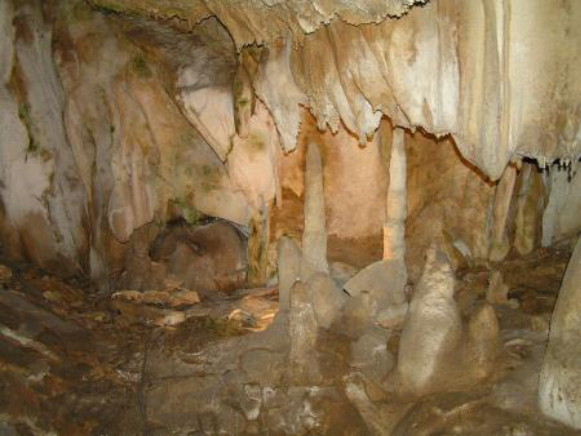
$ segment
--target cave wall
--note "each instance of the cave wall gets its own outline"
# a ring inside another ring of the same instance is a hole
[[[93,277],[107,280],[111,269],[119,268],[125,243],[136,228],[151,222],[164,223],[176,214],[194,222],[200,213],[221,217],[242,224],[247,224],[253,211],[248,199],[228,175],[228,170],[192,125],[184,117],[168,92],[162,65],[158,65],[126,36],[121,26],[93,11],[83,1],[53,7],[32,1],[16,4],[3,1],[2,92],[2,135],[0,148],[2,155],[3,243],[11,256],[31,260],[45,267],[67,267],[65,272],[90,271]]]
[[[407,256],[412,278],[431,239],[441,238],[458,253],[458,263],[488,259],[494,239],[508,240],[506,250],[526,254],[539,244],[548,245],[573,236],[581,229],[576,164],[578,119],[579,84],[573,80],[580,63],[571,61],[579,47],[574,20],[581,13],[575,2],[530,2],[525,15],[515,13],[525,7],[512,0],[501,11],[496,3],[441,0],[410,10],[402,19],[366,24],[387,14],[400,15],[412,2],[377,3],[376,15],[352,15],[346,4],[342,21],[323,15],[292,24],[289,35],[281,31],[286,6],[278,4],[269,10],[248,8],[244,24],[233,15],[243,7],[208,9],[186,16],[159,3],[154,15],[175,17],[161,23],[144,16],[146,2],[93,2],[103,8],[96,12],[82,1],[59,3],[2,1],[1,36],[0,174],[2,206],[0,234],[7,255],[68,273],[83,271],[107,288],[111,276],[123,270],[131,235],[144,225],[161,227],[178,216],[195,225],[201,215],[220,217],[270,236],[271,243],[286,234],[301,239],[303,217],[305,151],[309,143],[318,144],[323,154],[329,258],[362,267],[381,257],[393,127],[407,126],[408,191]],[[563,160],[542,174],[531,159],[522,164],[520,155],[533,155],[542,166],[557,156]],[[255,12],[267,21],[275,11],[278,18],[258,38]],[[514,185],[501,179],[511,158],[515,169]],[[260,235],[250,247],[263,257],[268,245]],[[542,33],[532,26],[542,15],[547,21]],[[241,46],[254,41],[265,42],[264,46]],[[274,244],[269,245],[272,265]],[[566,32],[569,44],[561,44]]]
[[[324,167],[325,199],[329,250],[328,255],[331,260],[362,267],[382,258],[382,233],[386,215],[386,202],[389,179],[389,163],[392,138],[392,125],[386,118],[377,133],[364,147],[359,146],[357,138],[341,126],[337,134],[318,131],[314,117],[305,111],[297,148],[294,152],[281,156],[280,163],[281,206],[273,210],[272,240],[276,240],[285,235],[300,240],[303,228],[305,154],[307,145],[315,141],[322,149]],[[406,225],[407,260],[412,280],[419,278],[424,253],[430,244],[435,240],[449,247],[456,260],[456,267],[483,263],[489,260],[493,242],[494,210],[499,182],[493,182],[463,158],[451,138],[439,138],[419,132],[405,134],[407,162],[408,215]],[[509,193],[510,209],[503,227],[512,254],[527,254],[540,245],[542,222],[548,197],[547,177],[533,162],[527,162],[517,171],[515,185]],[[576,203],[569,201],[567,207],[574,210]]]

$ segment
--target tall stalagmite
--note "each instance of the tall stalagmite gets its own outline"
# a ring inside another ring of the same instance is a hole
[[[579,342],[581,335],[581,240],[580,237],[568,266],[554,311],[552,318],[548,345],[541,373],[539,388],[539,401],[541,408],[547,415],[576,428],[581,429],[581,348]]]

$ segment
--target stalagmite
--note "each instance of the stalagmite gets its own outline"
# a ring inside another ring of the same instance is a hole
[[[319,146],[315,143],[310,143],[307,152],[305,176],[305,201],[304,206],[305,224],[302,242],[303,255],[307,268],[312,268],[317,271],[328,273],[329,269],[327,261],[327,236],[325,210],[323,178],[323,166]]]
[[[296,242],[292,239],[288,237],[282,237],[278,243],[278,275],[279,297],[279,306],[281,311],[287,311],[290,306],[290,295],[291,289],[294,284],[300,277],[302,257],[301,251]]]
[[[305,283],[298,281],[293,286],[291,290],[289,325],[290,346],[289,359],[290,383],[297,385],[301,385],[316,384],[319,380],[319,374],[317,362],[315,355],[315,346],[317,338],[318,327],[311,300],[309,287]]]
[[[424,393],[433,388],[439,374],[444,371],[442,367],[459,346],[462,336],[462,325],[459,311],[454,300],[455,279],[448,260],[444,254],[432,246],[428,251],[423,274],[413,297],[401,336],[398,360],[398,373],[400,377],[400,381],[404,389],[416,393]]]
[[[539,403],[543,412],[549,416],[575,428],[581,429],[581,348],[579,342],[581,334],[581,237],[577,242],[575,250],[569,263],[551,320],[549,340],[540,376],[539,393]]]
[[[0,330],[0,393],[0,434],[167,435],[340,435],[531,434],[568,436],[579,432],[553,420],[581,429],[581,241],[581,62],[581,0],[0,0],[0,263]],[[554,314],[546,356],[551,312],[573,243],[578,243]]]
[[[467,361],[466,363],[471,370],[473,376],[477,379],[481,379],[491,374],[494,369],[495,360],[498,354],[500,337],[500,331],[498,321],[494,309],[490,304],[485,305],[476,312],[468,324],[465,353]]]

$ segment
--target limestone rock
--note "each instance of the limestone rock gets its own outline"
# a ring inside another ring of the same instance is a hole
[[[328,273],[329,269],[327,258],[327,235],[324,192],[323,181],[323,170],[321,154],[317,143],[310,143],[307,152],[305,176],[305,222],[302,245],[303,255],[306,265],[316,271]]]
[[[243,286],[246,278],[247,255],[245,238],[241,234],[231,223],[224,221],[219,221],[212,223],[192,228],[186,225],[172,226],[161,233],[154,242],[151,253],[154,260],[167,262],[169,273],[182,280],[186,288],[202,291],[231,291]]]
[[[381,258],[382,243],[381,234],[385,218],[386,184],[387,172],[384,150],[391,135],[391,127],[387,119],[381,124],[380,129],[363,147],[359,146],[358,140],[342,125],[335,134],[328,129],[322,133],[318,128],[316,121],[306,107],[300,110],[301,126],[297,149],[291,153],[280,155],[279,166],[279,174],[283,200],[282,207],[274,210],[273,229],[277,238],[283,235],[301,235],[303,230],[304,192],[304,173],[307,144],[314,142],[319,144],[324,161],[323,169],[326,219],[329,253],[328,258],[332,276],[343,284],[357,271],[368,264]],[[344,262],[346,270],[337,271],[336,261]]]
[[[523,164],[523,168],[520,172],[517,180],[518,190],[516,201],[514,247],[520,255],[525,255],[531,253],[538,244],[541,237],[541,228],[542,212],[544,208],[544,198],[546,186],[543,181],[543,175],[538,173],[533,163]]]
[[[468,368],[473,370],[474,376],[478,379],[484,378],[490,374],[494,368],[494,363],[499,352],[500,336],[500,330],[497,318],[494,309],[491,305],[485,305],[474,314],[468,325],[466,349],[465,356],[466,354]]]
[[[377,307],[368,291],[362,291],[359,295],[349,298],[345,304],[340,323],[338,323],[337,328],[344,334],[354,339],[358,338],[367,330],[372,326],[374,317],[377,312]]]
[[[394,365],[394,359],[387,347],[390,333],[380,327],[372,326],[358,339],[351,344],[351,352],[350,365],[364,374],[367,378],[372,380],[380,386],[383,380],[392,369]]]
[[[330,275],[338,286],[343,289],[345,284],[353,277],[356,275],[359,269],[351,265],[341,262],[330,262]]]
[[[423,274],[411,301],[407,317],[404,324],[400,342],[398,361],[398,372],[402,384],[404,388],[416,393],[428,391],[433,387],[443,366],[452,353],[459,347],[462,336],[462,327],[460,314],[454,299],[454,292],[455,280],[447,258],[433,246],[428,251]]]
[[[368,291],[372,300],[379,310],[383,309],[391,305],[398,305],[405,302],[404,289],[407,280],[407,276],[405,266],[400,260],[384,260],[372,264],[365,268],[352,278],[344,285],[344,289],[352,296],[356,296],[360,295],[362,291]]]
[[[381,2],[381,6],[366,1],[365,8],[354,2],[324,3],[292,2],[290,7],[271,7],[278,2],[227,2],[238,7],[182,2],[180,6],[161,6],[151,0],[94,0],[98,4],[133,15],[168,17],[180,17],[194,24],[212,15],[226,25],[238,49],[253,43],[264,44],[269,47],[290,34],[294,37],[284,45],[293,44],[290,67],[297,90],[283,82],[278,92],[291,92],[291,102],[300,103],[304,93],[321,129],[328,125],[335,131],[342,122],[363,143],[377,128],[382,112],[403,127],[419,126],[437,135],[452,133],[463,157],[480,168],[491,179],[499,179],[514,153],[550,159],[572,157],[580,151],[575,139],[579,124],[575,114],[581,91],[576,79],[581,69],[578,59],[580,34],[567,35],[561,30],[577,23],[581,14],[581,7],[576,2],[542,1],[527,4],[527,14],[520,13],[520,3],[511,9],[495,3],[486,8],[477,3],[446,1],[444,8],[427,1],[423,8],[413,8],[403,19],[395,20],[385,18],[394,8],[400,15],[405,9],[400,2]],[[288,135],[296,126],[296,117],[287,109],[278,129]],[[376,23],[372,29],[351,24]],[[511,32],[505,33],[503,25],[511,21]],[[270,97],[266,103],[276,104],[281,100]],[[559,116],[572,121],[558,124]],[[549,133],[546,125],[560,126]],[[539,19],[544,23],[542,33],[538,29]],[[521,41],[518,50],[514,50],[515,40]],[[223,123],[234,124],[232,115]],[[203,103],[208,96],[202,94],[198,98]],[[549,89],[554,89],[559,98],[552,96]],[[564,147],[556,147],[561,137]],[[240,20],[238,15],[243,11],[245,20]],[[215,119],[204,120],[215,126]],[[565,73],[561,65],[570,65]],[[319,29],[322,22],[330,24]],[[275,75],[281,70],[271,69]],[[345,19],[333,19],[336,15]]]
[[[388,421],[378,406],[371,401],[367,394],[365,385],[361,378],[353,374],[351,374],[345,378],[345,393],[347,397],[356,408],[373,436],[386,436],[391,434],[391,427],[394,425]]]
[[[318,325],[311,300],[310,291],[308,285],[299,281],[292,286],[291,292],[289,322],[290,349],[289,356],[289,376],[291,383],[297,385],[316,384],[320,377],[318,370],[318,366],[315,347],[318,333]]]
[[[8,281],[12,278],[12,270],[8,267],[4,265],[0,265],[0,283],[4,283]]]
[[[295,282],[300,278],[300,273],[302,257],[301,251],[295,241],[288,237],[284,237],[279,240],[278,247],[278,269],[279,291],[279,298],[280,310],[284,311],[289,309],[290,305],[290,291]]]
[[[281,353],[277,353],[265,348],[255,348],[247,351],[241,357],[241,367],[247,375],[250,381],[257,383],[263,386],[275,386],[280,384],[283,371],[285,367],[285,356]]]
[[[256,420],[259,416],[261,411],[262,403],[262,390],[260,386],[255,384],[246,384],[243,389],[244,393],[242,397],[240,404],[243,412],[247,420],[251,421]]]
[[[137,304],[154,305],[168,306],[173,308],[189,306],[199,303],[200,299],[198,293],[194,291],[184,290],[177,290],[173,292],[153,291],[147,291],[143,292],[128,290],[130,291],[119,291],[112,295],[112,300],[124,301]]]
[[[329,329],[334,321],[338,317],[340,312],[348,298],[347,294],[337,287],[331,277],[322,273],[317,273],[309,280],[308,285],[310,288],[310,292],[315,315],[319,326],[325,329]]]
[[[549,199],[542,218],[542,246],[547,247],[557,242],[567,239],[574,239],[581,229],[581,200],[578,194],[581,187],[581,173],[578,162],[572,162],[572,168],[566,165],[563,167],[560,163],[556,163],[548,168],[550,180],[549,187],[550,185]]]
[[[402,325],[406,317],[407,313],[409,309],[409,304],[406,302],[398,305],[389,306],[383,310],[378,313],[377,318],[377,323],[384,328],[396,328]]]
[[[442,239],[442,248],[446,249],[453,266],[470,265],[475,261],[488,257],[490,242],[490,212],[493,205],[495,188],[480,177],[474,170],[457,157],[458,152],[454,143],[450,140],[434,141],[424,136],[416,134],[405,138],[408,151],[408,181],[407,185],[408,213],[406,224],[406,257],[408,268],[408,280],[417,283],[421,275],[424,255],[435,236]]]
[[[579,239],[568,266],[553,314],[550,327],[549,343],[546,352],[541,372],[539,387],[539,403],[542,411],[549,416],[577,429],[581,429],[581,348],[580,344],[581,332],[581,271],[581,239]]]
[[[489,251],[489,259],[493,262],[498,262],[504,260],[510,249],[510,242],[507,233],[507,225],[513,193],[517,175],[517,168],[513,165],[506,166],[506,168],[496,188],[492,217],[493,221],[491,232],[491,243]]]
[[[194,291],[180,290],[174,292],[154,291],[147,291],[143,292],[132,290],[126,290],[114,293],[111,297],[111,306],[120,312],[124,319],[130,323],[139,323],[154,324],[160,326],[171,326],[179,324],[185,321],[192,314],[183,310],[190,306],[195,305],[200,302],[198,293]]]
[[[508,305],[512,307],[518,307],[518,300],[509,300],[508,295],[509,287],[505,284],[503,280],[501,271],[496,270],[491,273],[490,281],[489,286],[486,293],[486,298],[487,302],[491,304],[504,305]]]

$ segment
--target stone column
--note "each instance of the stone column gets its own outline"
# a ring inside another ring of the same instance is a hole
[[[305,183],[305,202],[304,206],[305,224],[302,241],[302,245],[303,257],[309,267],[319,272],[329,273],[329,269],[327,261],[327,236],[324,193],[323,176],[323,168],[321,156],[318,144],[314,143],[310,143],[308,147],[306,160]]]
[[[403,261],[405,257],[405,224],[407,217],[407,167],[405,145],[405,131],[400,128],[396,128],[393,132],[391,155],[389,166],[389,184],[387,192],[386,211],[386,221],[384,225],[383,256],[383,260],[399,260]]]

